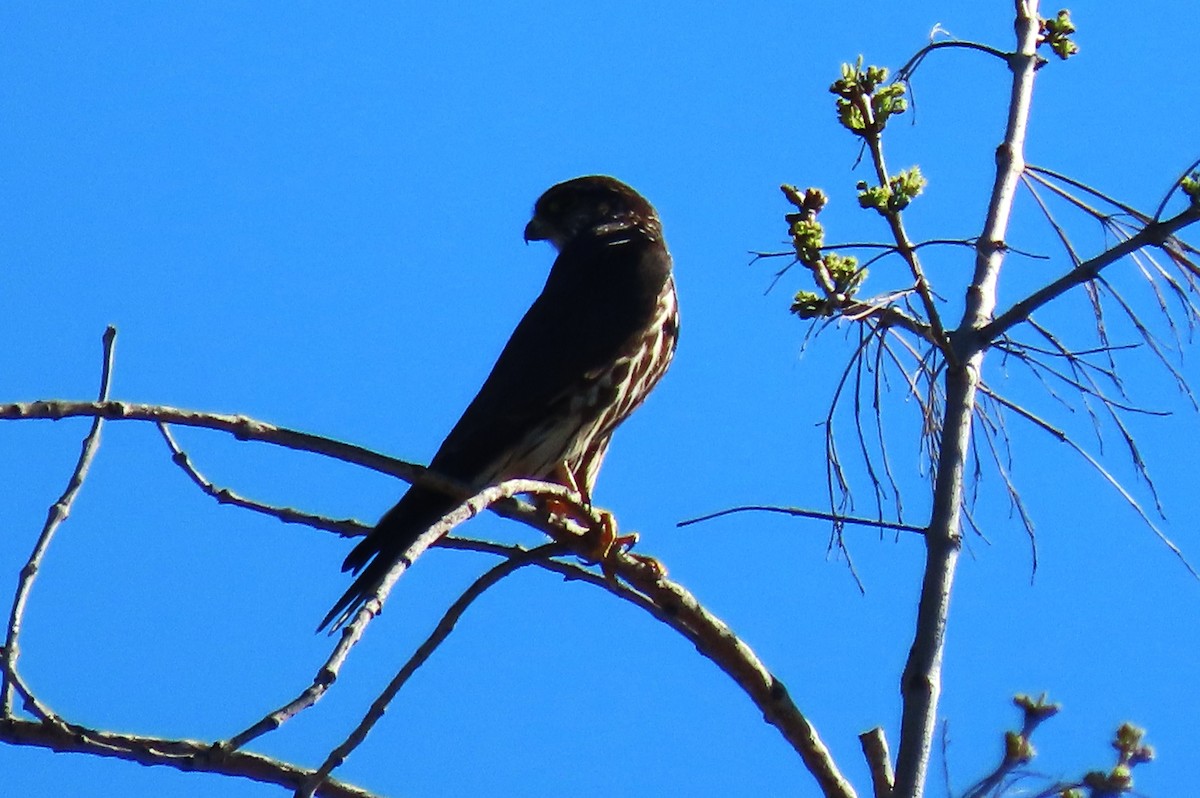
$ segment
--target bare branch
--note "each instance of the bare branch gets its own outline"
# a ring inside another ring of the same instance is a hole
[[[415,540],[393,566],[362,607],[351,607],[335,621],[334,630],[350,618],[331,654],[318,670],[312,682],[292,700],[273,711],[250,727],[234,735],[220,745],[223,749],[236,750],[256,738],[277,728],[317,702],[335,681],[350,651],[361,638],[368,623],[381,612],[386,598],[400,577],[419,557],[424,551],[456,527],[495,503],[521,493],[537,493],[569,499],[573,492],[563,486],[531,480],[511,480],[483,490],[457,506]]]
[[[894,777],[886,737],[882,728],[877,727],[859,735],[860,744],[868,765],[871,777],[874,798],[890,798],[892,791]]]
[[[1176,367],[1170,362],[1157,338],[1150,330],[1137,313],[1117,290],[1110,285],[1102,276],[1098,276],[1096,280],[1098,285],[1107,290],[1109,296],[1113,298],[1161,364],[1172,376],[1181,392],[1188,397],[1194,408],[1198,408],[1196,400],[1189,387],[1186,380]]]
[[[985,44],[968,41],[951,40],[949,41],[932,42],[920,50],[905,63],[897,72],[897,79],[909,83],[916,71],[928,55],[937,50],[950,49],[966,49],[980,52],[1006,62],[1007,63],[1012,55]]]
[[[1015,0],[1017,50],[1006,57],[1012,76],[1006,132],[997,152],[997,168],[983,230],[978,240],[976,262],[960,327],[951,343],[958,349],[947,359],[944,417],[938,448],[931,521],[925,537],[926,559],[913,642],[901,679],[902,715],[894,798],[916,798],[922,794],[935,732],[949,602],[962,541],[963,471],[970,447],[973,411],[984,352],[978,342],[995,340],[997,333],[983,339],[978,332],[992,316],[996,300],[996,289],[1005,251],[1005,240],[1019,178],[1024,166],[1024,148],[1035,73],[1040,61],[1037,51],[1040,25],[1037,0]]]
[[[1122,497],[1129,506],[1136,512],[1143,522],[1176,557],[1194,578],[1200,581],[1200,575],[1173,541],[1157,526],[1137,501],[1121,484],[1117,479],[1113,476],[1091,455],[1071,439],[1067,437],[1064,441],[1090,464]]]
[[[891,356],[889,343],[885,334],[879,338],[876,348],[874,371],[875,378],[872,388],[872,406],[874,414],[876,435],[876,445],[880,453],[884,474],[888,481],[892,496],[894,496],[897,521],[903,521],[903,504],[901,492],[893,470],[885,439],[883,417],[883,402],[882,393],[887,383],[887,379],[883,357],[886,352]]]
[[[767,669],[750,648],[721,621],[710,613],[682,586],[663,578],[652,569],[643,567],[627,554],[622,554],[616,563],[618,575],[651,600],[658,609],[657,617],[686,636],[703,656],[711,660],[737,683],[754,702],[767,722],[776,727],[801,758],[827,798],[853,798],[857,793],[839,771],[830,753],[811,724],[793,703],[784,684]]]
[[[981,402],[975,409],[981,421],[980,426],[997,472],[1008,496],[1010,508],[1018,514],[1031,545],[1031,582],[1036,573],[1038,566],[1038,553],[1035,526],[1011,475],[1012,461],[1008,435],[1003,415],[999,414],[994,420],[988,416],[985,406]],[[989,398],[994,394],[982,383],[979,390]],[[1005,451],[1002,457],[1001,448]]]
[[[875,501],[876,515],[881,518],[883,514],[883,504],[886,496],[883,486],[876,469],[862,421],[863,417],[862,399],[863,391],[863,373],[866,356],[865,351],[862,356],[858,358],[855,368],[855,385],[853,395],[854,404],[853,415],[861,455],[867,471],[867,476],[871,483]],[[877,335],[873,329],[866,339],[868,346],[872,339],[882,338],[882,334]]]
[[[1168,549],[1178,558],[1193,577],[1200,580],[1200,574],[1193,567],[1175,543],[1158,527],[1128,490],[1090,454],[1065,433],[1024,408],[981,386],[979,390],[998,403],[1013,411],[1070,447],[1088,462],[1098,474],[1108,482]]]
[[[857,525],[924,534],[924,528],[906,524],[818,511],[800,508],[763,505],[746,505],[726,509],[678,522],[676,527],[683,527],[704,522],[729,515],[747,512],[769,512],[828,521],[841,525]]]
[[[0,720],[0,740],[12,744],[43,748],[57,752],[78,753],[123,760],[146,766],[166,766],[182,772],[199,771],[240,778],[294,789],[311,775],[311,771],[292,764],[258,754],[235,751],[221,751],[202,741],[174,739],[88,730],[83,734],[38,722],[8,718]],[[322,798],[377,798],[375,794],[338,781],[331,781],[324,784],[318,794]]]
[[[606,565],[647,599],[640,605],[690,639],[703,654],[734,679],[804,760],[828,797],[851,798],[856,794],[840,773],[812,725],[790,699],[781,682],[767,670],[751,649],[680,586],[662,578],[661,572],[633,555],[617,552]],[[161,406],[115,402],[43,402],[0,404],[0,419],[57,419],[71,417],[97,417],[112,420],[141,420],[215,429],[233,434],[240,439],[256,440],[320,454],[411,479],[432,480],[431,484],[449,492],[462,488],[408,463],[389,458],[366,449],[267,424],[246,417],[203,413]],[[527,504],[498,502],[490,508],[507,517],[516,518],[545,530],[551,526]],[[335,675],[345,651],[357,640],[347,626],[335,652],[322,668],[313,684],[332,681],[326,670]],[[566,488],[537,483],[533,490]],[[566,568],[566,564],[556,563],[543,567]],[[302,705],[308,699],[303,695],[297,698]],[[286,715],[290,705],[279,710]],[[226,744],[216,750],[232,748]]]
[[[1069,176],[1044,167],[1027,164],[1026,171],[1032,174],[1034,178],[1043,184],[1053,189],[1062,196],[1097,218],[1105,218],[1106,215],[1090,207],[1067,192],[1044,178],[1049,177],[1078,189],[1099,200],[1107,203],[1143,223],[1151,222],[1152,218],[1125,203],[1121,202],[1113,197]]]
[[[8,619],[6,637],[1,664],[3,672],[0,676],[0,718],[12,718],[13,683],[17,680],[18,641],[22,619],[32,586],[47,549],[58,528],[66,519],[86,477],[99,445],[103,420],[96,416],[81,445],[81,452],[63,493],[49,509],[47,519],[28,559],[21,570]],[[109,325],[103,336],[103,354],[98,402],[107,401],[111,384],[116,334],[116,328]],[[22,690],[26,705],[43,721],[50,721],[51,713],[37,702],[29,691]]]
[[[218,504],[229,505],[274,517],[285,523],[304,525],[333,532],[345,538],[363,536],[371,527],[353,519],[333,520],[326,517],[287,507],[274,506],[246,498],[229,488],[217,486],[201,474],[192,462],[188,454],[179,447],[167,424],[159,422],[157,426],[172,454],[172,462],[179,466],[204,494],[214,499]]]
[[[34,419],[57,420],[74,417],[97,417],[113,421],[133,420],[205,428],[227,433],[239,440],[252,440],[292,449],[324,455],[341,461],[364,466],[414,483],[426,470],[417,465],[385,456],[365,448],[293,429],[278,426],[245,416],[211,413],[165,406],[113,401],[85,402],[62,400],[0,404],[0,420],[25,420]]]
[[[1082,261],[1072,244],[1064,228],[1059,224],[1032,182],[1026,173],[1021,175],[1022,182],[1033,197],[1040,210],[1052,228],[1070,257],[1073,266],[1077,267]]]
[[[980,340],[987,343],[994,341],[1012,327],[1027,319],[1029,315],[1075,286],[1095,279],[1101,270],[1131,253],[1148,246],[1162,246],[1177,231],[1200,220],[1200,206],[1193,206],[1166,221],[1152,221],[1131,238],[1081,263],[1066,274],[1014,304],[979,331]]]
[[[227,433],[240,440],[250,440],[325,456],[435,488],[442,492],[467,498],[473,492],[461,483],[430,471],[419,465],[387,456],[366,448],[321,436],[271,424],[245,416],[219,414],[163,406],[116,401],[86,402],[64,400],[44,401],[0,404],[0,420],[58,420],[75,417],[96,417],[111,421],[139,421],[209,429]],[[498,503],[490,508],[499,515],[537,525],[535,509],[526,503],[513,500]],[[308,523],[295,515],[293,522]]]
[[[365,740],[368,733],[382,717],[387,707],[403,686],[450,634],[468,607],[488,589],[510,574],[540,558],[547,558],[565,550],[560,543],[550,543],[509,559],[495,566],[473,582],[447,610],[433,631],[418,648],[372,704],[368,712],[343,743],[332,750],[318,769],[295,793],[296,798],[310,798],[332,771],[343,763],[348,755]]]

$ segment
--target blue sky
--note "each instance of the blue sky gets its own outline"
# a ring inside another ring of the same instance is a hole
[[[0,401],[93,395],[104,325],[120,328],[114,397],[248,415],[425,461],[466,404],[543,280],[553,252],[520,240],[533,200],[550,184],[583,173],[611,173],[639,188],[659,209],[676,262],[684,329],[677,359],[662,387],[617,436],[595,495],[684,584],[737,631],[786,683],[864,795],[868,786],[855,735],[880,723],[896,745],[897,683],[910,638],[922,552],[917,540],[857,530],[848,539],[867,593],[861,596],[821,523],[749,514],[678,530],[676,521],[743,502],[825,506],[821,420],[851,339],[834,329],[801,352],[806,326],[786,313],[797,272],[765,294],[778,261],[748,265],[748,251],[784,247],[782,181],[824,187],[834,199],[825,217],[831,239],[871,240],[886,230],[854,204],[856,144],[835,128],[829,86],[843,60],[899,65],[940,24],[957,36],[1011,47],[1009,3],[913,2],[869,10],[786,2],[658,4],[615,2],[601,8],[545,3],[426,5],[357,4],[41,4],[0,11],[0,256],[7,278],[0,296]],[[149,425],[112,423],[81,499],[46,560],[26,618],[21,669],[45,701],[72,721],[128,731],[214,740],[244,727],[306,685],[331,644],[310,630],[347,584],[338,567],[349,543],[213,504],[186,482]],[[511,577],[476,606],[338,775],[386,795],[816,795],[797,759],[731,682],[670,631],[597,590],[530,572]],[[1028,538],[992,483],[978,512],[991,543],[969,537],[953,603],[943,700],[950,782],[959,791],[995,763],[1015,692],[1049,692],[1066,710],[1037,734],[1038,771],[1067,776],[1108,763],[1111,730],[1126,719],[1146,726],[1161,758],[1136,774],[1142,794],[1173,796],[1193,781],[1199,586],[1077,455],[1014,421],[1015,477],[1038,524],[1040,567],[1031,585]],[[1198,21],[1189,2],[1074,4],[1082,55],[1041,70],[1028,156],[1150,209],[1197,150],[1191,116],[1200,98],[1179,33]],[[919,162],[930,184],[907,218],[914,238],[967,237],[979,232],[1008,93],[1006,72],[976,53],[937,54],[918,74],[916,127],[901,119],[887,145],[894,169]],[[406,577],[331,693],[313,710],[262,741],[256,750],[314,765],[339,740],[452,599],[490,563],[481,556],[433,551]],[[209,477],[259,499],[373,521],[403,490],[389,478],[200,432],[181,431],[179,438]],[[77,454],[83,422],[0,424],[0,585],[11,585]],[[0,748],[6,785],[19,795],[276,796],[277,788],[28,749]],[[1173,417],[1133,419],[1170,518],[1163,527],[1200,562],[1191,461],[1200,425],[1167,376],[1140,352],[1125,358],[1132,397]],[[1067,267],[1023,196],[1010,242],[1056,260],[1010,259],[1000,305]],[[893,456],[906,488],[906,518],[920,522],[924,497],[910,406],[897,397]],[[970,256],[954,249],[929,256],[930,275],[956,309]],[[1081,413],[1067,413],[1014,374],[1012,390],[1100,451]],[[1085,342],[1086,305],[1076,297],[1043,312]],[[1103,460],[1145,500],[1117,437],[1108,432]],[[487,517],[464,532],[535,543],[530,531]],[[1093,225],[1077,223],[1076,244],[1093,253],[1105,243]],[[1153,310],[1129,263],[1112,277]],[[881,286],[897,265],[872,270]]]

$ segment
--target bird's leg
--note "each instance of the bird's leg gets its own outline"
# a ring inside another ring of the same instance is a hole
[[[552,517],[574,520],[589,530],[581,554],[586,560],[603,563],[615,546],[625,542],[627,547],[636,541],[636,534],[627,541],[618,540],[616,521],[612,513],[593,506],[589,492],[581,486],[566,462],[562,462],[555,469],[552,475],[553,480],[567,487],[579,495],[581,501],[578,506],[559,497],[548,497],[543,500],[542,505]]]
[[[579,495],[581,501],[575,502],[568,498],[549,495],[545,495],[535,498],[535,502],[547,515],[551,521],[572,520],[590,528],[595,522],[586,514],[590,504],[585,492],[580,489],[566,464],[562,463],[549,475],[550,480],[566,487]]]
[[[615,514],[594,506],[588,491],[580,486],[572,471],[565,462],[557,467],[553,475],[557,481],[575,491],[582,498],[583,508],[573,507],[569,503],[555,497],[548,497],[543,504],[549,512],[560,517],[572,518],[588,528],[589,532],[585,536],[584,546],[579,555],[588,561],[599,563],[604,574],[611,579],[616,579],[611,563],[612,554],[623,551],[640,563],[653,570],[657,578],[665,577],[666,569],[659,561],[652,557],[628,552],[640,539],[636,532],[619,536]],[[569,511],[584,509],[584,513],[573,513]]]

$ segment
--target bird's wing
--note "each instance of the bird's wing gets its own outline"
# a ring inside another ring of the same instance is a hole
[[[470,483],[554,411],[557,406],[604,370],[652,318],[661,281],[644,280],[644,260],[670,259],[663,247],[655,242],[634,241],[615,246],[602,241],[589,240],[563,250],[544,289],[517,326],[478,393],[444,441],[430,465],[434,470]]]
[[[551,271],[545,287],[516,328],[483,385],[442,444],[429,467],[437,473],[470,484],[493,477],[487,471],[563,405],[576,392],[598,377],[653,317],[659,291],[670,270],[670,257],[660,240],[634,239],[588,239],[564,248]],[[415,484],[346,558],[343,570],[362,571],[323,621],[319,629],[335,621],[334,629],[370,594],[412,542],[456,504],[457,498]]]

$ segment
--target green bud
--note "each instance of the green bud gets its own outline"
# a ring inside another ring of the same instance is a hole
[[[792,224],[790,231],[794,244],[798,251],[802,249],[811,250],[819,250],[823,244],[824,239],[823,232],[823,226],[817,221],[809,219],[803,219]]]
[[[839,301],[844,301],[853,297],[867,276],[867,270],[858,268],[857,258],[850,256],[844,256],[832,252],[825,254],[823,259],[825,268],[832,282]]]
[[[924,189],[926,182],[918,167],[914,166],[910,169],[902,171],[890,178],[886,186],[868,186],[863,180],[858,183],[858,200],[861,207],[874,209],[882,215],[899,211],[907,207]]]
[[[1076,32],[1068,10],[1063,9],[1052,19],[1040,19],[1039,44],[1048,44],[1054,54],[1064,61],[1079,52],[1078,45],[1069,38]]]
[[[1004,759],[1007,764],[1026,764],[1034,758],[1036,751],[1031,742],[1023,735],[1017,732],[1010,731],[1005,733],[1005,752]]]
[[[885,86],[890,72],[885,67],[869,66],[864,71],[862,55],[854,64],[843,63],[841,67],[841,78],[830,85],[830,92],[838,96],[835,105],[838,118],[843,127],[860,136],[874,135],[884,128],[890,116],[905,112],[908,103],[901,97],[906,91],[905,85],[898,82]],[[862,109],[863,101],[870,105],[873,122],[870,131]]]
[[[798,291],[794,298],[790,311],[802,319],[809,319],[831,315],[831,309],[827,300],[815,293],[807,291]]]
[[[1192,207],[1200,207],[1200,171],[1195,171],[1181,179],[1180,184],[1182,190],[1189,199]]]

